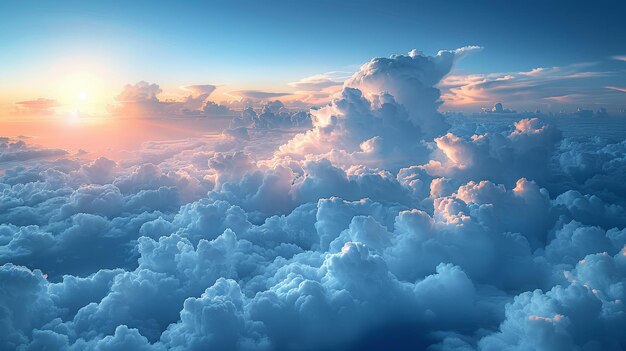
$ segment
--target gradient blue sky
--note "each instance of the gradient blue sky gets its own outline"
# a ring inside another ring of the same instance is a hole
[[[168,1],[14,1],[0,3],[0,63],[4,77],[0,82],[0,93],[20,99],[43,97],[62,98],[53,94],[74,66],[90,71],[106,81],[104,89],[120,89],[125,84],[144,80],[158,83],[164,88],[199,83],[226,84],[232,89],[258,89],[270,91],[289,91],[288,83],[309,76],[331,71],[354,71],[356,66],[374,57],[407,52],[413,48],[432,54],[441,49],[451,49],[467,45],[484,46],[483,51],[460,62],[456,70],[465,73],[523,72],[539,67],[559,67],[583,63],[595,63],[590,72],[614,72],[597,85],[624,88],[626,64],[611,57],[626,55],[625,1],[365,1],[312,1],[302,2],[275,0],[271,1],[188,1],[175,3]],[[626,95],[618,90],[607,89],[615,109]]]

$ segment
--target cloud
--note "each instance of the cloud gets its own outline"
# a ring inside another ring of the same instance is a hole
[[[262,100],[266,100],[281,97],[289,96],[291,93],[272,92],[268,92],[256,90],[241,90],[237,91],[232,91],[228,93],[241,99]]]
[[[343,91],[328,105],[311,111],[313,118],[313,129],[298,135],[280,148],[275,157],[290,157],[294,159],[313,158],[327,158],[346,167],[353,164],[394,169],[425,161],[428,150],[425,140],[439,135],[449,128],[443,117],[436,111],[439,104],[439,91],[435,86],[450,70],[454,62],[458,59],[456,51],[442,51],[433,57],[421,55],[414,51],[407,55],[396,55],[389,58],[376,58],[361,67],[360,71],[347,80]]]
[[[398,55],[387,58],[376,58],[361,67],[360,71],[346,81],[345,86],[359,89],[366,96],[374,94],[388,93],[407,110],[409,120],[422,128],[422,130],[430,135],[439,133],[447,128],[438,114],[437,109],[441,103],[439,90],[435,86],[445,76],[449,73],[455,61],[461,58],[470,52],[475,51],[478,47],[466,47],[452,51],[441,51],[433,57],[423,55],[415,50],[411,51],[408,56]]]
[[[0,176],[0,293],[0,349],[141,350],[235,349],[240,350],[364,349],[500,350],[505,349],[620,349],[626,342],[623,335],[626,227],[626,141],[608,141],[596,135],[568,137],[542,116],[520,118],[513,113],[477,125],[467,119],[447,120],[439,111],[441,82],[447,80],[457,60],[478,48],[461,48],[429,56],[416,52],[371,60],[344,83],[339,94],[323,106],[304,112],[293,111],[288,104],[266,96],[242,111],[223,133],[191,139],[146,142],[139,151],[117,160],[75,158],[61,150],[41,148],[24,139],[0,138],[0,157],[5,157]],[[214,85],[191,86],[186,100],[161,102],[159,85],[142,82],[124,88],[117,105],[161,116],[206,116],[235,106],[209,102]],[[580,67],[570,69],[537,69],[510,77],[479,77],[481,88],[512,98],[533,80],[594,79]],[[600,118],[593,123],[614,129],[614,119]]]
[[[608,86],[605,88],[610,89],[622,92],[626,92],[626,88],[619,87],[613,86]]]
[[[24,140],[4,137],[0,137],[0,164],[12,162],[22,162],[39,159],[59,157],[67,154],[67,150],[34,147],[26,143]]]
[[[40,115],[51,115],[55,113],[54,109],[60,105],[55,99],[37,98],[39,99],[24,101],[16,102],[17,107],[18,105],[19,112],[27,114]]]
[[[311,115],[305,111],[292,112],[288,110],[282,102],[277,100],[264,103],[259,114],[251,106],[242,111],[240,116],[236,117],[231,120],[229,128],[232,130],[239,128],[272,129],[279,128],[292,128],[296,127],[303,128],[309,128],[311,125]]]
[[[122,91],[115,98],[118,104],[113,107],[111,112],[123,116],[131,116],[152,117],[160,115],[165,112],[166,103],[160,101],[157,96],[162,91],[159,85],[141,81],[133,85],[127,84]]]
[[[116,96],[117,105],[110,106],[110,112],[120,117],[150,117],[165,118],[191,116],[203,117],[207,116],[212,117],[217,117],[232,116],[232,111],[227,107],[208,100],[210,96],[218,86],[208,84],[184,86],[181,89],[191,94],[182,99],[176,100],[160,100],[158,95],[162,93],[162,90],[158,84],[150,83],[143,81],[134,84],[127,84],[124,88],[121,93]]]
[[[546,124],[537,118],[523,119],[515,123],[515,129],[509,132],[501,133],[487,133],[480,135],[475,134],[468,138],[463,138],[450,133],[435,139],[437,148],[428,164],[422,166],[431,176],[449,177],[455,179],[471,180],[490,179],[509,184],[522,177],[528,177],[532,179],[545,179],[550,173],[550,169],[546,168],[549,162],[549,156],[561,137],[561,133],[552,126]]]
[[[479,348],[485,350],[493,350],[513,347],[557,350],[578,348],[588,344],[600,348],[619,348],[624,342],[623,336],[610,326],[623,323],[622,308],[616,300],[622,297],[620,292],[612,292],[611,289],[623,284],[623,276],[618,272],[624,267],[623,251],[612,257],[604,253],[589,255],[579,262],[571,275],[571,281],[568,285],[555,287],[543,294],[540,290],[523,293],[515,298],[513,303],[506,307],[506,318],[500,327],[499,332],[484,337],[479,344]],[[581,338],[579,333],[586,333]]]
[[[458,59],[461,59],[467,56],[483,50],[484,48],[480,46],[473,45],[469,45],[463,47],[452,50]]]
[[[202,107],[202,111],[203,113],[209,116],[230,116],[234,114],[234,112],[227,106],[222,105],[215,103],[211,101],[206,101],[206,102]]]
[[[210,96],[217,88],[217,86],[208,84],[203,85],[193,85],[182,87],[182,89],[191,93],[191,95],[187,97],[186,101],[184,103],[184,109],[189,110],[199,110],[201,107],[204,112],[219,112],[217,111],[209,111],[210,107],[208,109],[204,103],[209,103],[207,100]]]
[[[625,84],[619,71],[609,69],[605,63],[583,63],[559,67],[537,68],[529,71],[480,74],[462,74],[454,72],[443,80],[439,86],[443,91],[443,98],[445,102],[445,107],[452,108],[487,107],[496,102],[501,101],[518,109],[526,109],[531,106],[556,110],[567,108],[571,108],[573,104],[577,106],[594,106],[598,104],[609,106],[614,109],[620,108],[620,97],[618,93],[612,94],[607,94],[607,82],[612,86],[619,86]]]
[[[144,81],[141,81],[133,85],[129,84],[126,85],[121,93],[116,96],[116,100],[120,102],[130,103],[134,103],[151,102],[158,101],[157,95],[162,92],[158,84],[151,84]]]
[[[343,84],[343,82],[334,80],[332,76],[328,74],[321,74],[303,78],[295,82],[288,83],[289,85],[299,91],[313,91],[315,92],[323,90],[330,87],[339,86]]]
[[[205,98],[207,98],[216,90],[217,86],[208,84],[204,84],[202,85],[191,85],[182,87],[183,90],[188,91],[192,93],[192,96],[205,96]]]

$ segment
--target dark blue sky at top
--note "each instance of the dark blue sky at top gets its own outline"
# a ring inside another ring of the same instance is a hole
[[[550,66],[603,59],[612,55],[626,54],[626,27],[623,21],[626,14],[626,1],[319,1],[279,1],[132,1],[93,2],[75,1],[54,2],[44,1],[23,1],[2,4],[0,27],[5,48],[21,48],[14,54],[37,52],[37,47],[44,48],[97,38],[99,45],[112,46],[143,41],[146,57],[169,49],[177,51],[181,57],[192,55],[200,59],[227,60],[231,63],[273,65],[289,68],[302,67],[330,68],[359,62],[372,56],[407,51],[414,48],[427,52],[467,45],[484,45],[489,60],[476,58],[465,63],[467,69],[481,71],[523,70],[537,65]],[[12,61],[9,53],[5,51],[3,60]],[[122,43],[109,43],[108,39]]]
[[[414,48],[431,55],[442,49],[452,49],[468,45],[482,46],[485,50],[460,62],[458,70],[469,73],[516,72],[541,67],[563,66],[578,63],[599,62],[595,70],[623,71],[623,63],[610,59],[616,55],[626,55],[626,1],[450,1],[244,1],[231,1],[54,1],[35,1],[3,2],[0,6],[0,63],[6,71],[4,89],[29,75],[33,67],[45,67],[49,62],[74,56],[108,65],[116,72],[109,77],[116,85],[145,80],[171,86],[195,83],[210,83],[270,90],[283,90],[287,83],[312,75],[332,71],[353,72],[359,65],[373,57],[407,52]],[[604,85],[616,85],[613,80]]]

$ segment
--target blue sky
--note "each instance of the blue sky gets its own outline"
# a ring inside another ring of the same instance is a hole
[[[188,1],[183,2],[135,1],[86,2],[82,1],[35,1],[3,2],[0,6],[0,60],[5,78],[0,84],[0,91],[14,96],[28,88],[41,95],[51,90],[59,75],[66,74],[67,67],[89,62],[99,67],[96,74],[107,76],[107,89],[144,79],[168,87],[200,83],[227,84],[233,87],[279,91],[300,78],[331,71],[354,71],[357,66],[373,57],[407,52],[415,48],[431,55],[442,49],[452,49],[468,45],[484,46],[483,51],[460,62],[456,69],[466,73],[518,72],[540,67],[550,67],[600,61],[595,70],[623,71],[626,66],[609,58],[626,54],[626,28],[623,24],[626,3],[618,1],[354,1],[316,1],[302,2],[277,0],[273,1]],[[608,80],[606,85],[618,84]]]

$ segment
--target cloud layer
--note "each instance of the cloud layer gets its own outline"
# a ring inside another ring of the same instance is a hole
[[[84,160],[8,138],[0,139],[0,165],[8,165],[0,177],[0,349],[39,350],[294,350],[323,349],[536,350],[601,350],[626,348],[624,309],[626,274],[626,187],[626,141],[611,143],[597,137],[569,139],[542,117],[521,118],[512,125],[450,125],[440,112],[440,85],[457,61],[476,47],[468,47],[427,56],[418,52],[373,59],[347,80],[330,104],[296,114],[269,96],[261,109],[245,108],[218,140],[190,140],[168,143],[146,143],[138,154],[123,160]],[[142,82],[127,86],[117,99],[123,110],[149,106],[157,115],[173,105],[158,99],[159,86]],[[188,87],[190,111],[220,109],[205,102],[216,87],[205,85]],[[328,88],[330,83],[320,78],[300,82],[301,89]],[[18,165],[5,162],[22,160],[36,161]]]

